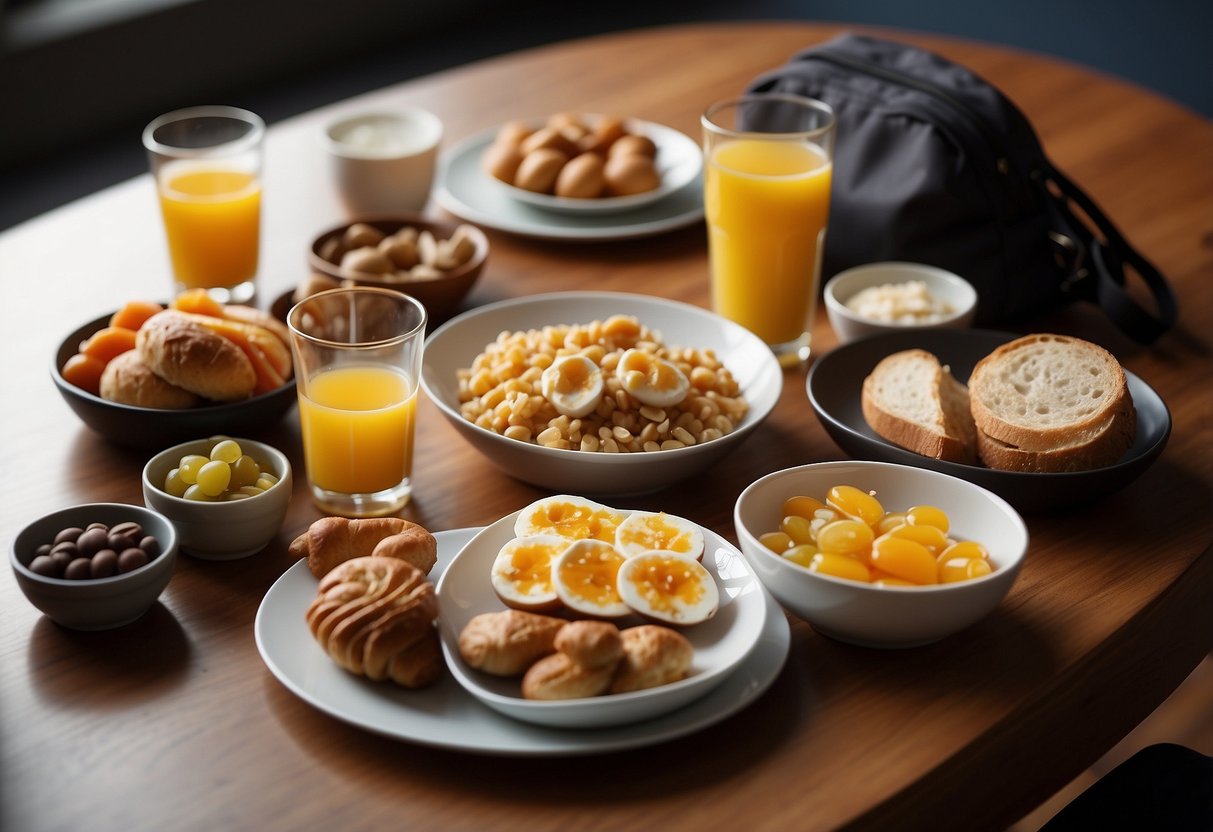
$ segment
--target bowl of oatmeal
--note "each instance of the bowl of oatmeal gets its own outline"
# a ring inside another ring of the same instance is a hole
[[[653,493],[705,470],[736,448],[771,412],[782,390],[782,371],[767,345],[747,330],[699,307],[651,296],[605,292],[568,292],[532,296],[486,305],[460,315],[436,330],[427,341],[421,386],[454,428],[495,466],[517,479],[556,491],[601,496]]]
[[[918,328],[927,329],[962,328],[971,325],[976,307],[976,292],[966,280],[946,270],[922,264],[903,262],[885,262],[864,265],[840,272],[827,283],[824,292],[827,316],[841,343],[887,332]]]

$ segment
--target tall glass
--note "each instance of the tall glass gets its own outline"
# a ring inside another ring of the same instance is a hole
[[[826,103],[795,95],[771,93],[745,96],[712,104],[703,114],[705,166],[705,210],[709,233],[709,248],[713,310],[747,328],[766,341],[784,366],[807,360],[820,279],[821,259],[828,219],[835,126],[834,114]]]
[[[306,298],[291,309],[288,318],[296,369],[301,430],[307,478],[316,505],[326,512],[351,517],[383,516],[399,512],[410,500],[416,401],[421,369],[426,321],[426,310],[416,299],[395,291],[370,286],[329,290]]]
[[[242,303],[254,298],[259,256],[261,201],[261,178],[265,125],[261,118],[247,110],[223,106],[203,106],[174,111],[156,118],[144,130],[143,139],[158,192],[177,292],[203,287],[220,302]]]

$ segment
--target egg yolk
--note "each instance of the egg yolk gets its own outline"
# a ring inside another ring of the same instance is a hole
[[[572,557],[566,557],[559,567],[560,581],[571,594],[599,606],[622,603],[616,587],[618,570],[623,561],[622,556],[612,550],[606,549]]]
[[[705,594],[700,576],[695,573],[684,560],[672,557],[658,558],[646,558],[643,568],[634,571],[631,577],[632,582],[643,597],[654,610],[667,612],[675,610],[679,606],[691,606],[700,602]]]
[[[512,584],[521,592],[525,594],[551,591],[551,562],[554,554],[550,546],[542,544],[522,544],[515,547],[510,554],[508,567],[506,574]]]
[[[613,514],[592,508],[571,503],[554,503],[546,506],[536,518],[537,524],[544,529],[567,538],[578,539],[593,539],[613,543],[619,520]]]
[[[663,513],[645,519],[641,528],[632,527],[620,535],[620,543],[639,544],[646,549],[654,549],[688,553],[692,550],[692,537],[690,533],[667,520]]]

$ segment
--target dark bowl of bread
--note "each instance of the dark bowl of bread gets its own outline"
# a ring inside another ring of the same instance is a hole
[[[267,313],[248,307],[182,303],[175,302],[138,323],[129,348],[112,355],[92,347],[115,330],[114,319],[122,310],[93,319],[69,333],[59,345],[52,360],[51,377],[65,402],[89,428],[114,444],[143,449],[158,449],[202,436],[227,433],[252,434],[275,426],[297,400],[287,331]],[[82,356],[91,369],[79,372]]]
[[[924,467],[963,478],[996,492],[1022,510],[1054,510],[1097,499],[1127,485],[1153,463],[1164,449],[1172,427],[1169,411],[1157,393],[1102,347],[1068,335],[1045,333],[1025,335],[979,330],[892,333],[853,342],[824,355],[809,374],[806,388],[815,412],[834,441],[852,456]]]
[[[482,273],[489,251],[488,239],[480,229],[468,224],[431,220],[416,214],[403,213],[361,217],[326,230],[314,239],[307,259],[315,277],[300,285],[292,297],[295,302],[312,293],[348,283],[394,289],[414,297],[426,307],[432,327],[453,316]]]

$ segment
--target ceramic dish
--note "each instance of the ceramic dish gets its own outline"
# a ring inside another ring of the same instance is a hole
[[[219,403],[179,410],[169,410],[132,406],[108,401],[79,388],[64,379],[61,370],[65,362],[78,351],[81,342],[107,325],[113,312],[89,322],[70,333],[60,344],[53,359],[50,375],[63,399],[86,425],[105,438],[117,444],[144,449],[159,449],[202,436],[231,433],[250,434],[267,429],[278,423],[296,401],[296,390],[294,377],[277,390],[237,402]]]
[[[696,142],[681,132],[657,123],[628,118],[624,123],[629,133],[649,137],[657,147],[655,164],[662,181],[657,189],[632,195],[586,199],[576,199],[528,191],[497,179],[482,171],[484,177],[490,185],[503,189],[510,198],[556,213],[580,215],[597,215],[618,213],[646,206],[666,197],[684,187],[697,178],[702,170],[702,150]],[[588,114],[586,121],[591,124],[597,117]],[[499,128],[492,130],[494,137]]]
[[[1160,456],[1171,431],[1171,418],[1165,403],[1147,383],[1126,370],[1127,384],[1137,410],[1138,423],[1135,443],[1116,464],[1095,470],[1063,473],[1030,473],[993,470],[984,467],[931,459],[896,446],[872,432],[861,411],[861,383],[878,361],[890,354],[908,348],[920,348],[935,354],[960,382],[966,382],[976,362],[998,346],[1019,336],[1009,333],[984,330],[913,331],[876,336],[842,346],[819,358],[807,377],[807,393],[815,413],[833,440],[851,456],[917,466],[960,477],[996,493],[1023,511],[1055,510],[1096,499],[1127,486]]]
[[[536,238],[572,241],[601,241],[639,238],[669,232],[701,221],[704,213],[702,177],[698,174],[688,183],[652,203],[617,213],[559,213],[524,203],[514,198],[502,183],[493,181],[481,169],[481,155],[494,138],[496,129],[475,135],[457,144],[440,159],[436,199],[445,210],[479,226]]]
[[[257,647],[269,670],[287,689],[320,711],[364,730],[422,745],[485,754],[522,757],[557,757],[596,754],[652,745],[683,736],[719,722],[750,704],[767,690],[782,669],[791,642],[788,621],[778,606],[768,599],[764,623],[756,647],[740,666],[710,693],[684,707],[651,721],[606,729],[567,730],[547,728],[507,718],[479,703],[447,674],[433,687],[413,692],[391,684],[376,684],[342,670],[329,658],[311,636],[302,617],[316,593],[317,582],[301,559],[278,579],[263,598],[253,625]],[[429,577],[437,581],[455,556],[480,529],[437,531],[438,560]]]
[[[729,453],[764,420],[780,397],[783,375],[770,349],[748,330],[698,307],[649,296],[617,293],[571,292],[526,297],[484,306],[458,316],[434,332],[427,341],[422,378],[423,389],[457,431],[501,470],[517,478],[558,492],[605,496],[654,492],[699,472]],[[615,314],[632,315],[662,335],[665,344],[712,349],[738,381],[750,409],[734,433],[699,445],[652,453],[607,454],[554,449],[505,437],[467,421],[459,411],[457,370],[470,367],[473,360],[501,332],[602,320]]]
[[[513,538],[517,512],[494,523],[475,537],[451,563],[438,583],[443,653],[454,678],[471,694],[490,708],[517,719],[551,727],[590,728],[628,724],[666,714],[707,694],[746,658],[759,639],[766,613],[765,599],[754,574],[740,553],[724,539],[704,528],[706,548],[703,562],[715,580],[720,594],[720,608],[709,621],[680,630],[695,648],[692,670],[686,679],[653,689],[564,701],[537,701],[521,698],[519,677],[502,678],[480,672],[468,666],[459,655],[458,638],[466,623],[478,614],[507,609],[494,593],[490,580],[491,566],[501,547]],[[645,623],[639,616],[629,616],[617,621],[620,629]]]
[[[969,327],[976,311],[977,294],[973,287],[961,277],[942,269],[922,264],[903,262],[882,262],[867,264],[840,272],[827,282],[823,295],[828,318],[841,343],[888,332],[931,329],[952,329]],[[846,304],[861,292],[879,286],[905,284],[911,282],[923,283],[929,296],[947,305],[951,311],[929,322],[916,320],[906,322],[882,321],[861,316]]]

